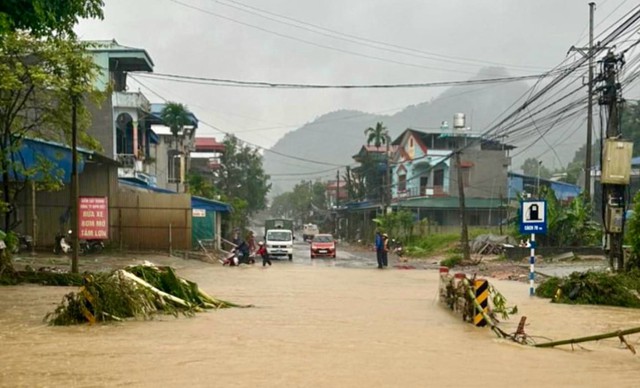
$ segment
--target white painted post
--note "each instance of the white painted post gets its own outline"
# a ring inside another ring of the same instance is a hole
[[[530,272],[529,276],[530,290],[530,296],[534,296],[534,291],[535,269],[535,235],[536,234],[532,233],[530,243],[531,247],[530,252]]]

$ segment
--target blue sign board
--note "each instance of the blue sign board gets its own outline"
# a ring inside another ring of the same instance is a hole
[[[547,205],[545,200],[522,200],[520,208],[520,233],[525,234],[546,234],[547,230],[547,219],[546,215]]]

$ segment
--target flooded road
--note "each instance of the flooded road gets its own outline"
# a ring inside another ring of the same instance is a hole
[[[209,311],[190,318],[163,317],[147,322],[130,322],[97,326],[49,327],[42,323],[42,317],[54,308],[68,288],[33,286],[0,287],[0,387],[179,386],[218,387],[458,387],[469,384],[497,387],[584,386],[636,387],[640,382],[640,357],[619,346],[619,340],[609,340],[558,349],[534,349],[498,340],[490,330],[474,328],[435,302],[438,285],[437,271],[331,267],[325,263],[307,265],[294,259],[293,263],[278,261],[266,270],[259,266],[226,268],[193,261],[159,258],[158,263],[174,265],[180,274],[199,283],[204,290],[218,297],[240,303],[253,303],[256,308]],[[493,284],[528,318],[527,332],[531,335],[562,339],[640,326],[640,313],[635,310],[586,306],[554,305],[545,300],[528,297],[528,286],[522,283],[497,281]],[[502,325],[507,332],[514,332],[519,316]],[[628,337],[629,342],[638,346],[639,335]]]

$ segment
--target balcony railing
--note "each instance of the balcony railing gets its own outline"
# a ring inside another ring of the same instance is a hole
[[[150,186],[157,186],[157,178],[149,172],[149,165],[145,164],[134,155],[130,154],[118,154],[117,159],[121,166],[118,169],[118,178],[134,178],[143,181]]]
[[[397,197],[402,199],[406,198],[423,197],[433,197],[444,196],[448,195],[444,190],[444,186],[423,186],[421,187],[412,187],[408,189],[398,191]]]
[[[113,92],[113,100],[112,102],[114,107],[140,109],[149,113],[150,109],[150,103],[148,99],[142,93],[138,92]]]

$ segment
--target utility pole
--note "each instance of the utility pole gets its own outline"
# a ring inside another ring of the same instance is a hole
[[[598,88],[600,92],[599,104],[608,107],[608,118],[606,130],[606,137],[603,141],[602,148],[602,166],[601,179],[603,195],[602,197],[603,221],[605,232],[605,250],[608,254],[611,267],[619,271],[624,271],[623,238],[625,217],[625,193],[629,180],[632,150],[633,143],[621,139],[622,135],[619,121],[620,109],[623,100],[620,96],[621,85],[617,81],[618,74],[624,63],[624,55],[616,55],[610,50],[601,63],[601,73],[598,80],[605,84]]]
[[[587,134],[585,169],[585,187],[584,189],[585,197],[589,204],[591,203],[591,177],[592,155],[592,144],[593,122],[593,59],[594,55],[593,48],[594,14],[595,8],[595,3],[590,1],[589,6],[590,10],[589,33],[589,49],[588,53],[589,57],[588,86],[588,101]]]
[[[462,247],[463,257],[465,261],[470,261],[470,252],[468,238],[468,229],[466,216],[464,186],[462,169],[461,162],[461,156],[460,158],[461,151],[454,151],[456,160],[457,174],[459,197],[459,208],[461,223],[461,243]]]
[[[73,209],[71,218],[72,242],[72,252],[71,273],[78,273],[79,229],[79,181],[77,161],[78,161],[77,142],[77,113],[78,97],[73,90],[72,93],[71,100],[72,104],[71,131],[72,131],[72,158],[71,181],[71,208]],[[71,76],[76,77],[73,73]]]
[[[385,202],[386,206],[385,207],[385,215],[387,210],[391,205],[392,194],[391,179],[391,166],[390,143],[390,137],[387,130],[385,134],[386,150],[386,180],[387,186],[385,192],[386,201]]]
[[[590,1],[589,6],[589,44],[587,48],[581,48],[571,47],[569,51],[577,51],[587,58],[589,63],[588,80],[588,96],[587,127],[586,150],[586,154],[584,170],[585,176],[584,191],[585,197],[590,204],[591,202],[591,178],[592,156],[592,151],[593,115],[593,86],[594,82],[593,67],[593,58],[595,55],[593,48],[594,12],[596,3]]]

